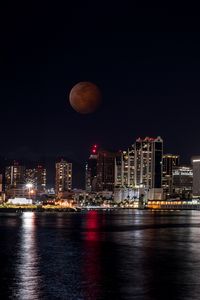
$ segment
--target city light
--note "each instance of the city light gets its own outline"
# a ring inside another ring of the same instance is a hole
[[[33,188],[33,184],[32,183],[28,183],[27,182],[26,187],[29,189]]]

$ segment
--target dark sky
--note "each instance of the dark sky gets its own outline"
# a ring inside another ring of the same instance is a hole
[[[19,3],[11,3],[1,9],[0,22],[0,32],[1,36],[0,53],[1,143],[0,154],[9,158],[19,158],[24,157],[32,160],[64,156],[75,162],[81,169],[88,155],[90,147],[95,142],[105,148],[118,149],[126,148],[133,143],[138,136],[163,136],[165,151],[180,154],[184,162],[189,160],[191,155],[200,153],[200,140],[199,136],[200,118],[200,58],[199,9],[188,6],[154,7],[139,1],[122,2],[84,1],[53,1],[30,1]],[[97,113],[90,115],[80,115],[73,111],[68,102],[68,95],[72,86],[80,81],[92,81],[100,87],[103,95],[103,104]]]

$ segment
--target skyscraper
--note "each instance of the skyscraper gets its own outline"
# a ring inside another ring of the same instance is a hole
[[[29,182],[33,184],[36,192],[37,194],[41,194],[45,192],[46,190],[46,168],[40,164],[35,167],[36,168],[26,169],[26,175],[25,177],[26,183],[30,183]]]
[[[192,189],[193,197],[200,198],[200,156],[196,156],[192,157],[193,176],[193,187]]]
[[[134,186],[142,186],[148,189],[162,188],[162,167],[163,145],[163,140],[159,136],[156,138],[151,138],[147,137],[143,139],[139,138],[136,141],[134,145],[135,171],[135,179]]]
[[[25,166],[20,165],[18,162],[14,162],[13,165],[9,166],[7,166],[5,172],[6,190],[10,189],[11,188],[16,188],[23,184],[25,184]]]
[[[72,163],[70,163],[66,161],[63,159],[60,160],[60,161],[56,163],[56,180],[55,189],[57,197],[62,197],[65,192],[69,192],[72,188]]]
[[[46,190],[47,177],[47,173],[46,169],[43,165],[39,164],[41,165],[37,165],[36,169],[37,191],[39,193],[44,193]]]
[[[177,155],[170,154],[167,154],[163,155],[163,173],[162,184],[164,193],[167,199],[171,195],[173,191],[172,186],[173,188],[172,180],[172,176],[173,168],[179,166],[179,156]]]
[[[104,150],[100,150],[98,151],[97,164],[97,191],[102,191],[106,190],[108,191],[112,191],[114,190],[115,176],[115,159],[117,155],[117,153]]]
[[[89,158],[86,164],[85,184],[86,191],[89,192],[95,192],[97,188],[97,163],[98,153],[98,149],[97,145],[94,145],[91,150],[91,153]]]
[[[115,187],[133,187],[134,185],[134,174],[135,176],[134,168],[135,170],[134,163],[134,150],[131,146],[127,151],[120,151],[115,160]]]
[[[17,162],[14,162],[11,166],[7,166],[5,169],[5,188],[6,196],[7,198],[12,197],[10,198],[19,197],[24,197],[26,193],[25,184],[25,166],[21,165]]]

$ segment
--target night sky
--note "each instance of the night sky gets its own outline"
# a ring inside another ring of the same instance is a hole
[[[88,156],[91,144],[96,143],[107,149],[125,149],[133,143],[137,137],[160,135],[164,140],[165,152],[180,154],[183,162],[189,162],[190,157],[195,154],[200,154],[200,140],[199,136],[200,118],[200,55],[199,10],[194,7],[152,7],[143,3],[139,6],[133,2],[108,3],[104,5],[103,1],[67,1],[50,3],[45,1],[29,1],[25,3],[10,3],[1,9],[0,28],[1,37],[0,52],[1,144],[0,155],[7,158],[38,160],[52,161],[56,158],[63,156],[73,161],[76,169],[75,186],[83,186],[84,163]],[[103,104],[96,113],[89,115],[79,115],[69,106],[68,97],[71,88],[79,81],[92,81],[100,87],[103,97]],[[54,178],[51,170],[50,181]]]

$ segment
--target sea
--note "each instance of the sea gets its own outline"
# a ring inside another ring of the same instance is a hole
[[[158,211],[126,209],[113,209],[109,210],[92,210],[80,212],[38,213],[33,212],[15,213],[0,213],[0,300],[9,299],[32,300],[41,299],[54,300],[58,299],[73,300],[114,300],[123,299],[158,300],[168,299],[195,300],[200,300],[200,211]]]

